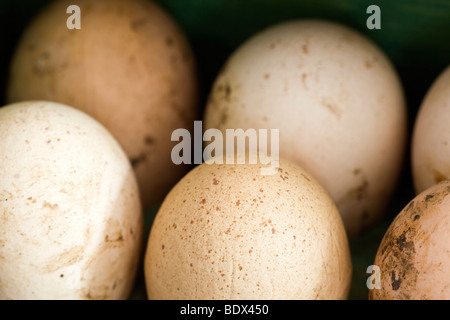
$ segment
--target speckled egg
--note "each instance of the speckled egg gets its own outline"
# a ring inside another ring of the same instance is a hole
[[[370,290],[370,299],[378,300],[383,299],[442,300],[450,300],[450,213],[450,181],[447,180],[434,185],[416,196],[399,214],[392,223],[383,238],[377,253],[374,264],[380,268],[380,280],[381,288]]]
[[[337,205],[349,235],[355,236],[373,226],[383,214],[395,189],[400,173],[406,145],[407,127],[407,115],[402,85],[392,64],[379,47],[362,34],[345,26],[332,22],[317,20],[296,20],[274,25],[256,34],[245,42],[231,55],[216,79],[211,91],[204,118],[205,128],[232,129],[279,129],[279,148],[281,156],[294,162],[312,174],[323,185]]]
[[[94,119],[78,110],[62,104],[40,101],[31,101],[3,106],[0,112],[0,300],[26,300],[127,299],[134,285],[141,258],[143,223],[139,193],[136,178],[124,151],[108,131]]]
[[[279,170],[274,175],[262,175],[258,164],[202,164],[191,171],[175,186],[164,201],[156,217],[149,237],[144,266],[148,299],[344,299],[348,296],[352,269],[348,241],[342,221],[335,205],[326,192],[311,175],[292,163],[281,160]]]

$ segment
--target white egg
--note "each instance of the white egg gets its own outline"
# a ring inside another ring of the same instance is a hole
[[[0,109],[0,299],[126,299],[131,292],[139,263],[142,233],[142,215],[136,178],[124,152],[116,141],[104,127],[87,115],[73,108],[60,104],[36,101],[11,104]]]
[[[268,28],[250,38],[237,49],[228,60],[214,83],[205,114],[205,129],[216,128],[223,130],[230,128],[279,129],[280,141],[280,156],[293,161],[315,176],[335,201],[342,216],[349,235],[355,235],[374,224],[383,213],[395,188],[401,170],[407,135],[407,115],[402,85],[395,70],[386,56],[373,42],[352,29],[335,23],[317,20],[285,22]]]

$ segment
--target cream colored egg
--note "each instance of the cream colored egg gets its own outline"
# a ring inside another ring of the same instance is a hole
[[[142,215],[137,184],[133,171],[123,150],[107,130],[92,118],[73,108],[60,104],[36,101],[13,104],[0,108],[0,299],[124,299],[128,297],[134,284],[142,246]]]
[[[415,197],[397,216],[387,231],[379,247],[374,264],[379,267],[380,288],[370,290],[370,299],[377,300],[393,299],[430,300],[450,300],[450,243],[449,239],[450,231],[450,181],[443,181],[425,190]]]
[[[280,129],[280,155],[296,163],[312,174],[323,185],[337,205],[349,235],[356,235],[372,225],[380,218],[394,190],[400,173],[407,135],[407,116],[402,86],[396,72],[388,59],[376,45],[357,32],[339,24],[318,20],[288,21],[268,28],[250,38],[232,54],[214,83],[204,117],[205,129],[252,128]]]
[[[80,109],[93,117],[105,126],[122,146],[134,168],[145,207],[159,203],[171,188],[188,170],[187,166],[176,166],[171,160],[171,151],[175,143],[171,141],[171,133],[178,128],[191,129],[193,121],[198,117],[197,94],[197,81],[194,57],[185,35],[172,16],[155,2],[144,0],[75,0],[52,1],[25,29],[12,59],[7,93],[8,103],[28,100],[45,100],[59,102]],[[80,8],[80,29],[68,29],[67,24],[72,22],[71,14],[65,13],[72,4]]]
[[[348,296],[352,270],[347,236],[341,219],[335,205],[324,190],[313,177],[295,165],[282,159],[278,173],[271,175],[261,175],[261,164],[202,164],[191,171],[175,186],[164,201],[155,219],[148,241],[144,267],[148,297],[154,299],[343,299]]]
[[[443,180],[450,179],[450,81],[450,66],[444,70],[434,82],[430,88],[423,101],[416,118],[413,132],[412,145],[412,161],[413,179],[416,192],[419,193],[439,182]]]

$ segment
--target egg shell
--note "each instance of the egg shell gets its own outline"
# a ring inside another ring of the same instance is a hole
[[[172,163],[170,153],[174,144],[171,140],[172,131],[178,128],[190,129],[198,113],[197,98],[197,79],[194,57],[187,39],[174,19],[155,2],[142,0],[81,0],[76,2],[65,0],[53,2],[40,13],[25,30],[12,60],[7,96],[8,102],[18,102],[26,100],[45,100],[58,102],[72,106],[86,112],[100,122],[110,131],[126,152],[135,170],[145,207],[160,202],[173,185],[188,171],[188,166],[177,166]],[[71,15],[66,13],[67,8],[74,3],[80,8],[81,29],[67,29],[67,22]]]
[[[255,164],[202,164],[191,171],[174,187],[164,201],[155,219],[148,241],[144,267],[148,299],[309,299],[346,299],[349,291],[352,269],[346,233],[338,211],[326,192],[311,175],[287,161],[281,160],[279,171],[273,175],[262,175],[260,171],[263,166]]]
[[[386,56],[374,43],[354,30],[333,22],[318,20],[294,20],[274,25],[256,34],[245,42],[231,55],[218,75],[212,88],[204,117],[205,129],[216,128],[224,131],[229,128],[279,129],[280,140],[279,145],[280,155],[299,165],[314,176],[323,185],[337,205],[349,235],[356,236],[379,221],[387,206],[398,181],[404,156],[407,132],[407,116],[402,86],[395,70]]]
[[[437,183],[450,178],[450,129],[449,125],[450,121],[450,66],[444,70],[432,84],[427,93],[420,107],[415,121],[411,146],[412,173],[415,190],[417,194]]]
[[[142,250],[142,215],[138,187],[134,173],[122,148],[105,128],[89,116],[71,107],[49,102],[34,101],[13,104],[0,108],[0,299],[20,300],[25,299],[126,299],[133,288]]]
[[[416,196],[399,214],[392,223],[383,238],[378,250],[374,264],[380,268],[381,288],[370,290],[369,298],[375,300],[395,299],[428,300],[450,300],[450,244],[449,240],[450,230],[450,181],[447,180],[434,185]]]

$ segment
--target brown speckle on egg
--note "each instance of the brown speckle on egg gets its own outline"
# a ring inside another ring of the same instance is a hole
[[[397,215],[384,236],[378,250],[374,264],[380,268],[381,288],[369,290],[369,298],[376,300],[392,299],[433,300],[448,300],[450,296],[450,283],[447,276],[450,271],[450,246],[447,240],[450,232],[450,217],[447,213],[450,208],[450,181],[444,181],[427,189],[418,195]]]
[[[147,246],[144,267],[149,299],[318,299],[345,299],[348,295],[352,271],[349,248],[344,226],[335,205],[318,182],[297,166],[283,160],[280,164],[279,174],[263,176],[259,165],[241,164],[201,164],[184,177],[172,190],[161,206],[151,230]],[[175,223],[182,227],[183,238],[179,237],[179,232],[167,227]],[[162,243],[170,243],[171,249],[162,254],[160,247]],[[203,210],[196,209],[201,199],[206,199]],[[194,264],[199,272],[193,272],[190,263]],[[296,241],[300,235],[305,241]],[[219,182],[211,188],[213,181]],[[273,268],[277,265],[284,268]],[[263,195],[267,201],[262,201]]]

